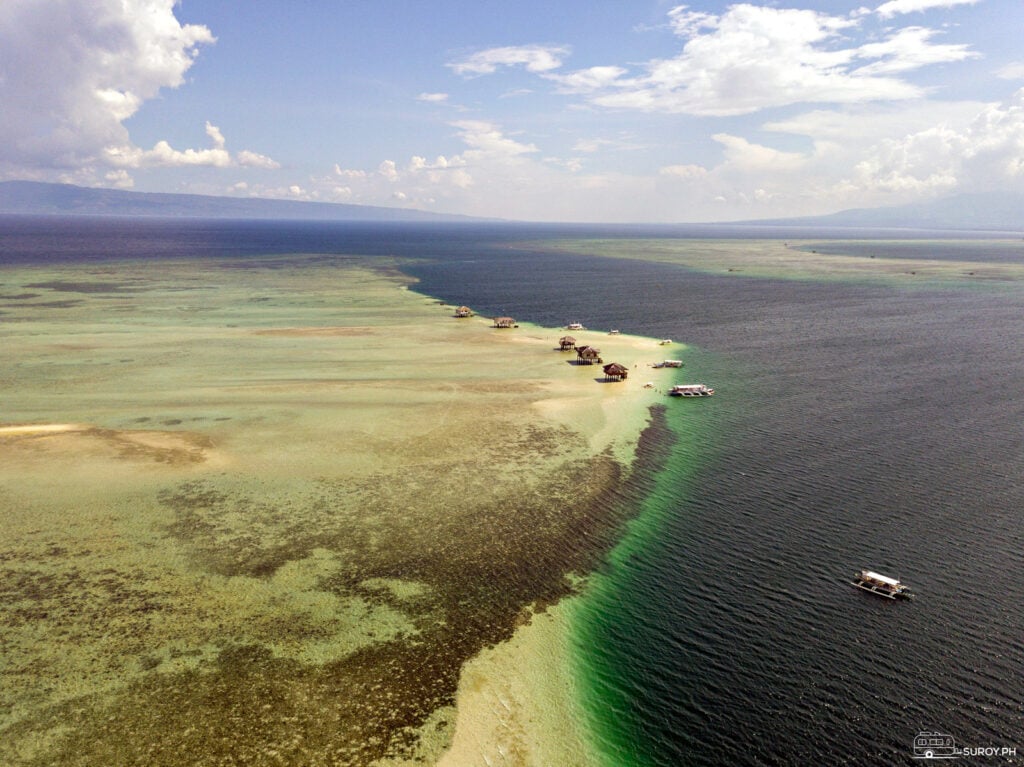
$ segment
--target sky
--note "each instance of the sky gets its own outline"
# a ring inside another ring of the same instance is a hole
[[[533,221],[616,222],[707,222],[802,216],[923,201],[964,192],[1024,191],[1024,48],[1018,42],[1024,19],[1023,0],[775,0],[764,2],[621,0],[250,0],[0,0],[0,180],[27,179],[123,189],[337,202]]]

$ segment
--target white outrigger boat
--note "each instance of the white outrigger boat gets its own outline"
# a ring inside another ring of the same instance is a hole
[[[669,392],[670,396],[687,397],[705,397],[714,395],[715,390],[703,384],[683,384],[673,386]]]
[[[854,578],[851,585],[880,596],[891,599],[911,599],[913,595],[908,586],[896,579],[866,570],[861,570]]]

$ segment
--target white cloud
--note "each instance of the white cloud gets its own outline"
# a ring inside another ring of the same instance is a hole
[[[659,169],[659,175],[680,178],[690,180],[703,178],[707,176],[708,170],[702,166],[691,164],[684,165],[675,165],[665,166]]]
[[[569,52],[568,48],[560,46],[527,45],[500,47],[477,52],[461,60],[448,65],[455,73],[465,76],[488,74],[494,73],[499,67],[523,66],[528,71],[535,73],[546,72],[560,67],[563,59]]]
[[[0,5],[0,103],[4,112],[0,125],[0,175],[71,178],[80,183],[106,183],[124,187],[131,183],[126,170],[153,167],[203,166],[221,168],[237,165],[264,168],[280,167],[272,158],[245,150],[232,157],[220,129],[207,121],[205,128],[211,148],[175,150],[167,140],[157,141],[149,151],[136,147],[123,123],[163,89],[180,87],[201,46],[215,43],[215,37],[205,25],[181,24],[174,15],[175,0],[1,0]]]
[[[432,163],[427,161],[424,157],[416,156],[412,157],[407,167],[410,178],[418,181],[417,177],[423,175],[432,184],[448,183],[454,187],[465,188],[473,184],[472,176],[464,169],[466,162],[464,158],[458,155],[448,158],[440,154]]]
[[[419,101],[430,103],[442,103],[448,100],[450,94],[444,93],[434,93],[424,92],[419,94],[416,98]]]
[[[857,164],[854,182],[867,189],[908,190],[921,193],[963,189],[1020,188],[1024,183],[1024,88],[1005,103],[985,105],[969,124],[961,128],[941,124],[895,139],[882,140],[865,153],[864,159]]]
[[[583,169],[584,165],[583,161],[579,158],[571,158],[545,157],[542,161],[546,164],[564,169],[569,172],[574,174],[578,173]]]
[[[280,164],[268,157],[246,150],[240,151],[234,158],[226,148],[226,140],[218,127],[206,122],[205,129],[213,144],[213,148],[176,150],[167,141],[161,140],[150,150],[143,150],[131,144],[104,147],[102,157],[106,164],[121,168],[132,168],[205,166],[219,168],[242,166],[270,169],[280,168]]]
[[[588,153],[595,153],[614,144],[612,140],[597,138],[581,138],[574,143],[572,151]]]
[[[408,168],[411,172],[446,170],[461,167],[465,165],[463,158],[456,156],[450,159],[440,154],[432,163],[427,161],[425,157],[413,156],[410,161]]]
[[[568,74],[555,76],[551,78],[561,85],[567,92],[578,93],[588,93],[618,85],[621,78],[629,72],[625,69],[617,66],[597,66],[573,72]]]
[[[466,120],[454,122],[453,126],[459,129],[459,136],[470,148],[464,155],[465,159],[496,158],[513,158],[521,155],[540,151],[534,144],[523,144],[505,136],[497,126],[487,121]]]
[[[137,155],[137,162],[131,167],[154,166],[200,166],[229,167],[231,163],[230,153],[221,147],[210,149],[198,150],[189,148],[181,151],[173,149],[166,141],[159,141],[152,150]]]
[[[6,0],[0,4],[0,99],[5,115],[0,124],[0,157],[8,167],[30,166],[60,168],[79,167],[101,159],[104,147],[127,145],[128,137],[122,122],[162,89],[179,87],[201,46],[216,41],[205,25],[181,25],[174,16],[172,0]]]
[[[719,18],[712,13],[690,11],[686,5],[679,5],[668,12],[670,26],[677,35],[684,37],[688,37],[698,34],[704,29],[713,29],[718,26]]]
[[[236,156],[236,161],[239,166],[252,167],[266,169],[277,169],[281,167],[280,163],[267,156],[246,150],[240,150]]]
[[[226,142],[222,133],[218,127],[213,125],[207,121],[205,125],[205,131],[214,143],[215,148],[220,149],[224,149]]]
[[[791,171],[799,169],[806,164],[807,158],[801,154],[781,151],[765,146],[749,142],[744,138],[724,133],[713,134],[713,139],[724,147],[726,163],[735,168],[747,171]]]
[[[616,109],[712,116],[742,115],[773,107],[812,102],[849,104],[912,99],[924,96],[924,90],[896,75],[928,65],[962,60],[976,55],[965,45],[941,45],[930,42],[937,32],[919,27],[892,30],[885,39],[857,46],[846,37],[863,23],[864,14],[857,12],[844,17],[809,10],[777,8],[740,3],[717,15],[677,7],[669,13],[671,28],[686,41],[678,56],[648,61],[637,75],[619,66],[598,66],[571,72],[548,72],[543,76],[557,83],[563,91],[584,96],[593,104]]]
[[[128,189],[134,187],[134,180],[127,171],[123,170],[108,171],[104,176],[105,182],[119,188]]]
[[[395,162],[391,160],[385,160],[380,163],[377,170],[379,175],[391,182],[397,181],[398,177],[397,166]]]
[[[503,99],[510,98],[517,98],[535,93],[532,89],[526,88],[518,88],[504,92],[498,97]]]
[[[367,175],[366,171],[355,169],[342,169],[339,164],[335,164],[333,170],[335,175],[348,179],[365,179]]]
[[[1013,80],[1024,80],[1024,62],[1013,62],[1002,67],[995,72],[996,76],[1002,79]]]
[[[979,0],[889,0],[876,8],[876,12],[883,18],[890,18],[896,15],[924,11],[936,8],[948,8],[959,5],[973,5]]]
[[[854,75],[869,75],[888,74],[907,71],[932,64],[960,61],[970,58],[976,58],[979,54],[970,50],[968,46],[963,44],[949,45],[935,45],[928,42],[937,32],[921,27],[908,27],[898,31],[882,42],[862,45],[857,52],[859,58],[874,58],[879,60],[853,71]]]

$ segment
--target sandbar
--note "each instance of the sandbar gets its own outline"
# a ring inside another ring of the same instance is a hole
[[[915,241],[922,256],[914,258],[888,256],[886,240],[854,241],[858,252],[870,251],[869,255],[839,255],[844,241],[829,240],[827,251],[818,240],[661,238],[657,239],[593,239],[546,242],[539,246],[563,253],[670,264],[707,274],[736,277],[793,280],[840,281],[907,287],[931,288],[952,284],[992,289],[1024,280],[1024,266],[1001,257],[1003,253],[1020,253],[1022,249],[1020,240],[993,239],[956,241],[959,247],[976,255],[973,260],[928,257],[928,243],[933,242],[936,250],[949,246],[947,241]],[[983,257],[987,252],[995,255],[990,261]]]

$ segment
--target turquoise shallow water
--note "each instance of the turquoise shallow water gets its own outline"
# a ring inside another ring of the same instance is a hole
[[[655,764],[643,746],[647,738],[643,712],[636,709],[636,698],[622,682],[621,669],[634,666],[633,630],[645,626],[656,631],[658,616],[651,614],[649,601],[652,570],[666,555],[671,516],[678,507],[679,495],[690,491],[698,469],[711,458],[706,450],[708,434],[714,418],[712,399],[696,401],[673,400],[658,411],[644,441],[636,470],[641,475],[636,484],[646,491],[636,517],[628,523],[623,538],[608,557],[604,569],[592,576],[584,596],[572,614],[573,641],[578,649],[576,669],[591,736],[605,766],[632,765],[639,767]],[[643,684],[658,685],[658,678],[649,678]]]

